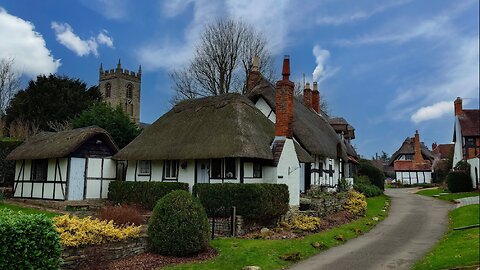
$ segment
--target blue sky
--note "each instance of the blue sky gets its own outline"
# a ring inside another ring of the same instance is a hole
[[[479,0],[450,1],[442,0],[421,1],[405,0],[379,1],[316,0],[304,1],[270,0],[260,1],[229,0],[225,1],[203,0],[140,1],[118,0],[94,0],[66,1],[58,0],[30,1],[24,0],[0,1],[0,58],[15,58],[17,70],[23,74],[24,84],[38,74],[58,73],[82,79],[90,85],[98,84],[98,68],[101,62],[106,69],[114,68],[120,57],[123,67],[135,71],[142,65],[141,121],[151,123],[170,108],[169,100],[172,94],[168,70],[184,66],[191,58],[193,50],[204,25],[218,18],[229,17],[245,21],[265,34],[274,57],[276,69],[280,71],[283,55],[290,54],[292,77],[299,82],[305,73],[307,81],[312,81],[312,75],[318,78],[321,97],[328,101],[331,116],[344,116],[357,130],[354,144],[362,155],[369,157],[382,150],[392,154],[407,136],[412,136],[417,128],[422,140],[430,147],[432,142],[447,143],[452,140],[453,118],[453,100],[458,96],[464,97],[465,108],[479,108]]]

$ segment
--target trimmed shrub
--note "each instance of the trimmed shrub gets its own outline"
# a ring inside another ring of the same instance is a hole
[[[59,269],[61,264],[61,250],[58,233],[55,230],[52,220],[44,215],[29,215],[20,213],[16,213],[10,210],[0,210],[0,268],[5,270],[14,269]]]
[[[197,254],[203,250],[208,246],[208,228],[209,228],[207,216],[204,209],[198,200],[185,191],[178,190],[172,192],[160,199],[153,211],[148,230],[148,242],[150,251],[164,255],[171,256],[187,256]]]
[[[374,197],[383,194],[383,191],[375,185],[363,183],[359,182],[361,183],[355,183],[353,187],[354,189],[355,190],[363,194],[367,197]]]
[[[362,159],[358,162],[360,163],[359,167],[359,171],[358,171],[360,175],[364,175],[368,177],[371,183],[372,184],[376,186],[382,190],[384,190],[384,184],[385,176],[383,172],[373,165],[370,161]]]
[[[112,221],[107,221],[96,219],[92,219],[91,217],[79,218],[76,216],[65,215],[53,218],[55,223],[56,230],[60,235],[61,244],[65,246],[73,247],[91,245],[98,245],[106,243],[120,241],[129,238],[135,238],[140,236],[141,230],[141,226],[116,227]]]
[[[108,199],[109,200],[115,203],[124,204],[122,203],[136,204],[148,210],[152,210],[160,199],[172,191],[177,190],[188,190],[188,184],[179,182],[142,182],[120,181],[113,181],[109,184]]]
[[[146,211],[139,208],[131,205],[127,205],[123,204],[124,205],[108,205],[100,209],[96,214],[96,215],[100,220],[104,220],[108,221],[112,220],[117,225],[126,225],[124,226],[133,225],[140,225],[145,223],[145,216],[142,214]]]
[[[447,176],[447,182],[448,188],[452,193],[465,192],[471,191],[473,187],[472,188],[472,183],[470,175],[463,171],[451,171]]]
[[[292,230],[311,231],[311,232],[320,230],[321,224],[321,219],[318,217],[312,217],[305,215],[299,214],[301,215],[294,215],[287,220],[286,222],[282,222],[281,225],[287,228]]]
[[[288,186],[283,184],[244,184],[227,183],[223,184],[196,184],[193,188],[193,195],[199,198],[206,211],[209,216],[221,216],[235,206],[237,214],[242,216],[247,219],[258,221],[270,221],[283,215],[289,210],[289,197]]]
[[[367,208],[366,196],[361,193],[354,191],[348,191],[347,196],[347,201],[345,202],[344,209],[350,213],[357,216],[364,216],[366,212]]]

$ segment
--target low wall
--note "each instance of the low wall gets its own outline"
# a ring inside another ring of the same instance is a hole
[[[338,212],[343,210],[343,207],[347,199],[347,193],[339,193],[335,194],[329,193],[317,193],[315,194],[310,194],[308,198],[301,198],[300,210],[311,216],[324,217]]]
[[[147,244],[146,237],[141,237],[119,242],[114,242],[97,246],[80,247],[76,248],[71,247],[65,248],[62,252],[62,256],[63,262],[62,269],[78,269],[87,267],[90,265],[98,265],[99,263],[132,256],[137,254],[144,253],[147,249]]]

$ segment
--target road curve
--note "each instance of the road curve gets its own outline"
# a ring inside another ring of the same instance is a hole
[[[448,211],[455,207],[451,204],[434,198],[413,194],[413,189],[387,189],[385,193],[391,197],[391,206],[389,216],[369,232],[355,239],[350,240],[344,244],[330,249],[292,266],[290,270],[311,270],[326,269],[330,270],[373,269],[409,269],[419,259],[441,238],[448,228]]]

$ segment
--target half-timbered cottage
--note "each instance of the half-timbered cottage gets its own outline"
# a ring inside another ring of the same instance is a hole
[[[390,165],[394,167],[396,181],[405,184],[412,184],[431,183],[432,177],[432,161],[435,159],[432,153],[424,144],[420,142],[420,137],[417,129],[414,138],[407,137],[400,148],[393,154],[390,160]]]
[[[107,197],[109,183],[116,179],[116,162],[110,158],[118,149],[112,138],[105,130],[95,126],[58,132],[43,132],[28,139],[8,155],[7,160],[16,160],[14,187],[14,197],[21,198],[56,200],[78,200],[103,198]]]
[[[289,188],[291,205],[299,205],[300,164],[313,162],[312,158],[302,146],[293,140],[293,108],[298,105],[293,102],[293,84],[289,79],[289,72],[283,72],[283,79],[276,84],[277,95],[273,97],[277,104],[275,125],[255,105],[250,99],[238,94],[228,94],[185,101],[177,105],[147,128],[134,140],[113,157],[119,160],[127,160],[126,181],[176,181],[188,183],[190,187],[197,183],[280,183],[287,184]],[[290,65],[287,61],[284,65]]]

